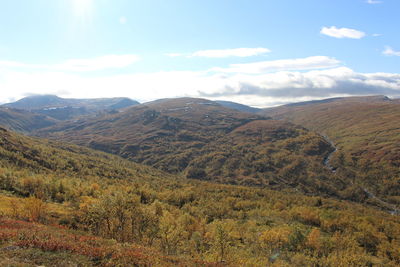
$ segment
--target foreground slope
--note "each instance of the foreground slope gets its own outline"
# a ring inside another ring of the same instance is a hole
[[[49,177],[55,174],[61,177],[79,177],[83,179],[90,179],[90,177],[120,179],[150,179],[156,177],[162,177],[168,175],[149,167],[124,160],[116,156],[81,147],[74,145],[61,143],[24,136],[10,131],[0,127],[0,167],[6,168],[17,169],[21,168],[25,170],[29,170],[33,176],[36,174],[49,174]],[[17,182],[16,176],[7,182],[4,180],[0,187],[12,187],[14,182]],[[12,188],[17,192],[19,188]]]
[[[66,141],[119,155],[137,162],[146,164],[171,173],[182,173],[189,178],[248,185],[265,185],[278,188],[296,187],[307,192],[322,192],[331,194],[344,186],[337,180],[329,178],[330,173],[323,165],[323,161],[333,149],[324,138],[301,127],[253,114],[226,108],[214,102],[202,99],[182,98],[161,100],[137,106],[118,114],[64,123],[36,132],[39,136]]]
[[[200,260],[185,259],[174,256],[167,256],[154,249],[149,248],[135,244],[127,245],[81,232],[69,230],[64,227],[51,226],[19,220],[12,219],[0,218],[0,233],[2,245],[0,249],[0,266],[63,266],[67,267],[72,266],[154,266],[162,267],[187,266],[203,266],[216,267],[220,265],[216,264],[208,263]]]
[[[180,177],[173,177],[160,171],[87,148],[24,136],[0,127],[0,266],[35,266],[39,265],[54,266],[166,266],[217,266],[206,262],[167,256],[157,250],[134,243],[129,246],[117,243],[113,240],[99,238],[87,233],[68,230],[66,224],[75,229],[85,229],[75,210],[84,206],[86,201],[100,195],[101,189],[110,186],[131,183],[132,188],[137,183],[153,183],[169,189],[165,183],[167,178],[172,182],[179,182]],[[38,224],[39,222],[53,226]]]
[[[400,101],[381,96],[374,96],[370,97],[356,97],[332,99],[283,106],[264,110],[264,114],[277,118],[290,121],[316,131],[330,138],[339,150],[334,155],[331,162],[338,170],[338,172],[347,170],[346,174],[349,178],[366,185],[381,196],[391,196],[392,201],[400,201],[400,186],[399,182],[400,172]]]
[[[1,129],[0,190],[0,265],[23,266],[51,265],[64,266],[78,265],[85,266],[326,266],[398,266],[400,262],[400,218],[367,206],[328,198],[308,197],[298,193],[219,184],[183,179],[109,155],[84,148],[22,136]]]

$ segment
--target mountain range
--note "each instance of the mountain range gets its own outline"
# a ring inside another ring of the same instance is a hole
[[[65,99],[54,96],[46,95],[29,97],[1,106],[0,122],[6,127],[24,133],[85,146],[124,157],[138,163],[142,163],[172,174],[178,174],[188,178],[243,185],[264,186],[277,189],[289,188],[308,193],[325,194],[359,200],[365,198],[367,189],[388,200],[397,202],[396,197],[400,190],[397,180],[399,173],[399,149],[397,139],[399,132],[396,126],[398,122],[399,101],[383,96],[337,98],[296,103],[267,109],[258,109],[227,101],[214,101],[190,98],[166,99],[140,104],[126,98],[98,99]],[[376,171],[379,166],[385,166],[381,171]]]
[[[118,110],[131,106],[139,104],[137,101],[126,98],[110,98],[88,99],[69,99],[63,98],[53,95],[36,95],[32,96],[29,96],[15,102],[2,105],[4,107],[24,110],[43,115],[59,120],[66,120],[85,115],[92,115],[100,112]]]

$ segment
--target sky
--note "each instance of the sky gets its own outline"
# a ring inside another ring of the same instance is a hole
[[[196,97],[233,101],[258,107],[267,107],[287,103],[342,96],[382,94],[393,97],[400,97],[400,0],[394,0],[161,0],[0,0],[0,103],[11,102],[26,96],[38,94],[52,94],[68,98],[127,97],[143,102],[170,97]]]

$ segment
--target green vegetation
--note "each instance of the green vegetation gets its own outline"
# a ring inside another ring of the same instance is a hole
[[[0,210],[3,215],[0,221],[0,263],[4,265],[27,266],[45,265],[120,266],[398,266],[400,262],[400,218],[367,206],[328,198],[307,196],[293,191],[274,191],[267,189],[217,184],[201,181],[185,179],[110,155],[75,146],[21,136],[5,130],[0,130],[0,184],[3,190],[0,196]],[[255,121],[253,126],[256,132],[259,121]],[[236,128],[236,134],[241,134],[241,128]]]

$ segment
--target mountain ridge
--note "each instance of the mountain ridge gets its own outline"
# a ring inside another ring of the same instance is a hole
[[[23,98],[15,102],[4,104],[0,106],[5,107],[25,110],[31,112],[48,116],[58,120],[66,120],[75,118],[80,116],[91,115],[95,114],[99,112],[104,112],[123,109],[140,103],[127,97],[83,99],[63,98],[53,95],[36,95]]]
[[[19,109],[30,110],[35,110],[40,109],[57,107],[70,106],[79,107],[83,105],[97,105],[101,108],[107,107],[122,101],[130,100],[130,103],[138,104],[139,102],[126,97],[100,98],[89,98],[85,99],[73,98],[62,98],[55,95],[34,95],[32,96],[25,97],[17,101],[3,104],[2,106],[15,108]]]

